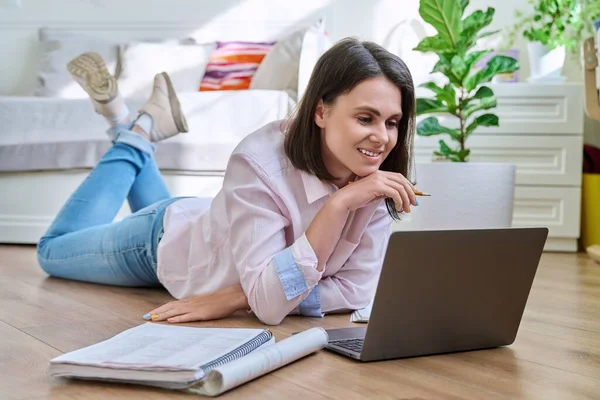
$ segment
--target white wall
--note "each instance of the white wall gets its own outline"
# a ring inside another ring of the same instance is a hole
[[[3,74],[0,78],[0,94],[17,95],[30,93],[35,74],[37,29],[44,26],[78,30],[82,32],[126,40],[193,34],[200,38],[216,26],[247,25],[249,35],[259,32],[264,22],[280,24],[281,30],[289,30],[296,24],[322,16],[326,18],[329,33],[334,40],[347,36],[356,36],[381,42],[393,26],[403,19],[418,18],[418,0],[184,0],[0,0],[0,56],[3,61]],[[472,0],[468,10],[496,7],[496,15],[491,28],[502,29],[514,21],[514,9],[528,7],[524,0]],[[575,60],[569,58],[565,72],[570,80],[581,81],[581,71]],[[529,72],[525,43],[522,39],[516,46],[521,50],[521,78],[525,79]]]
[[[194,37],[202,41],[237,39],[265,39],[277,37],[281,32],[286,32],[307,21],[330,15],[329,0],[306,0],[294,3],[293,7],[285,0],[20,0],[21,8],[10,6],[15,0],[0,0],[0,54],[2,73],[0,77],[0,95],[30,95],[34,85],[38,51],[37,31],[43,26],[79,32],[83,35],[96,36],[126,42],[132,40],[157,40],[171,38]]]

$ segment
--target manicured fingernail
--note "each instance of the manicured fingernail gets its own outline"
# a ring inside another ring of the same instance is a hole
[[[148,313],[144,315],[143,314],[143,319],[149,319],[151,317],[149,313]]]
[[[418,199],[415,199],[416,206],[419,206],[419,202]]]
[[[158,319],[158,315],[154,314],[151,316],[151,318],[153,321],[157,319]]]

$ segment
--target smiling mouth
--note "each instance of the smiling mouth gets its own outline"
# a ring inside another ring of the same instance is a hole
[[[374,152],[360,148],[358,148],[358,151],[367,156],[376,158],[382,154],[382,152]]]

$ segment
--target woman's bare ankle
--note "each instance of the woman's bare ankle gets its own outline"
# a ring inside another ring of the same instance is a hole
[[[136,125],[134,125],[132,129],[135,132],[139,134],[145,138],[146,140],[150,141],[150,139],[147,132],[143,130],[140,126]]]

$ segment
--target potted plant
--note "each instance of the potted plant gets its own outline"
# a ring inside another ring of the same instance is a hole
[[[566,80],[562,75],[562,69],[568,52],[573,56],[578,56],[581,45],[584,39],[595,32],[594,21],[600,17],[600,2],[596,0],[528,0],[528,4],[532,7],[533,13],[525,13],[519,10],[515,11],[516,23],[508,30],[508,46],[512,46],[520,34],[528,40],[527,46],[530,65],[530,81]]]
[[[418,229],[441,228],[511,226],[515,171],[514,165],[502,163],[476,163],[468,162],[471,151],[467,146],[468,139],[480,127],[499,126],[499,116],[485,111],[496,107],[497,102],[492,89],[485,85],[498,74],[514,72],[520,67],[514,58],[501,55],[493,56],[482,69],[474,69],[476,63],[493,50],[473,50],[478,40],[496,32],[482,32],[492,21],[495,10],[489,7],[486,11],[478,10],[464,17],[469,0],[421,0],[419,11],[423,20],[433,26],[438,33],[433,36],[425,37],[414,50],[435,53],[439,59],[431,73],[441,73],[445,78],[441,86],[431,81],[419,85],[433,94],[431,98],[417,98],[417,114],[420,120],[417,125],[417,147],[420,137],[426,142],[438,136],[448,137],[449,141],[442,139],[438,140],[439,149],[434,152],[435,160],[450,161],[417,164],[415,168],[419,187],[432,193],[432,197],[420,200],[421,205],[413,210],[409,223],[400,222],[397,228]],[[439,115],[454,123],[440,122]]]

